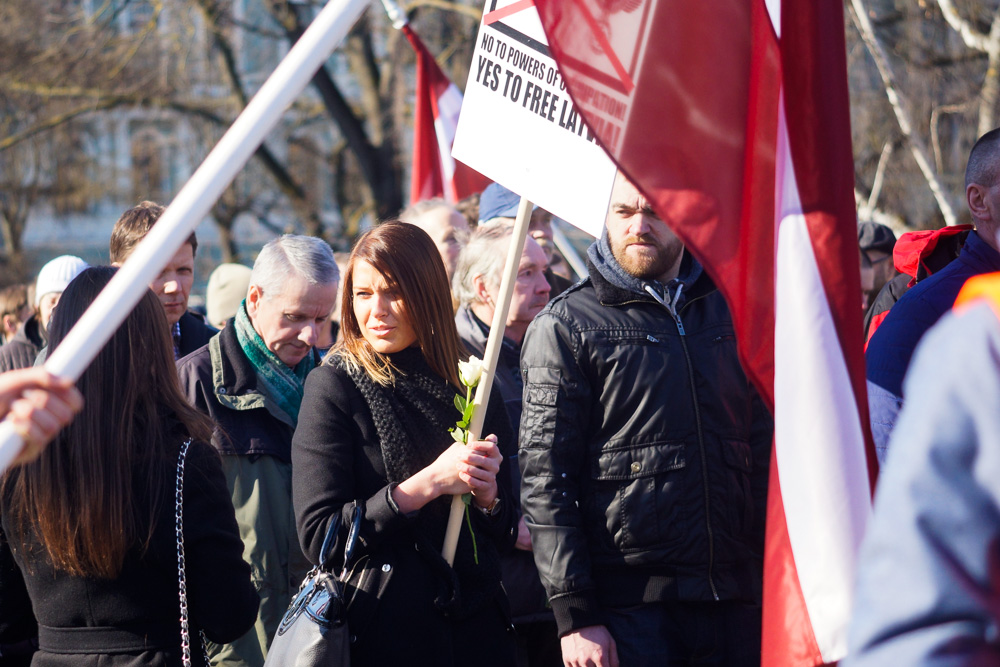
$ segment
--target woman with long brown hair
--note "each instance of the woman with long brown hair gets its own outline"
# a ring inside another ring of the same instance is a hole
[[[179,390],[165,315],[156,297],[148,291],[77,382],[85,405],[75,420],[61,432],[37,460],[11,470],[2,483],[2,529],[19,571],[0,573],[0,577],[23,576],[31,604],[19,612],[37,618],[39,648],[31,664],[36,666],[87,665],[181,665],[182,659],[175,493],[179,451],[187,448],[182,501],[187,603],[191,628],[192,664],[206,664],[197,637],[200,629],[213,641],[225,642],[240,636],[255,621],[258,599],[242,556],[243,548],[216,451],[210,447],[211,423],[187,404]],[[65,290],[50,325],[50,345],[55,348],[115,273],[113,268],[90,268],[79,275]]]
[[[491,436],[467,445],[455,443],[448,431],[461,417],[453,403],[459,388],[458,365],[460,350],[445,270],[430,236],[413,225],[391,220],[364,234],[353,249],[343,280],[341,340],[326,360],[307,380],[300,419],[293,441],[293,498],[300,541],[307,556],[317,563],[324,538],[336,515],[347,526],[357,511],[362,517],[347,595],[354,665],[513,665],[514,648],[505,596],[501,587],[498,550],[510,548],[516,536],[516,519],[509,493],[509,473],[501,464],[501,450],[513,441],[507,415],[496,391],[487,409],[485,431]],[[469,510],[460,535],[453,569],[440,556],[452,495],[471,493]]]

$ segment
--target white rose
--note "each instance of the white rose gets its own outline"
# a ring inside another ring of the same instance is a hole
[[[466,362],[459,361],[459,370],[460,378],[463,384],[468,387],[474,387],[478,384],[483,372],[483,361],[477,357],[473,356]]]

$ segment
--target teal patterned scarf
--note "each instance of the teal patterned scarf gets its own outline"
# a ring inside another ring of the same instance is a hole
[[[264,341],[255,330],[246,310],[245,299],[239,307],[234,320],[236,337],[244,353],[255,368],[258,381],[258,389],[290,418],[294,427],[297,423],[298,415],[304,391],[304,383],[307,375],[315,366],[314,356],[311,352],[293,369],[284,364],[273,352],[268,349]]]

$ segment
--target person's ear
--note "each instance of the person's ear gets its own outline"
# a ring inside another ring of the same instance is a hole
[[[478,300],[482,303],[492,305],[492,299],[482,274],[475,274],[472,279],[474,292]]]
[[[250,285],[246,299],[248,316],[255,317],[259,308],[260,303],[263,298],[263,291],[256,285]]]
[[[984,186],[974,183],[968,186],[966,191],[968,207],[974,218],[979,219],[992,219],[992,214],[987,203],[987,190]]]

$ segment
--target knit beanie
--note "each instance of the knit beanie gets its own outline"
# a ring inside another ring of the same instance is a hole
[[[218,266],[211,274],[208,281],[206,292],[206,303],[207,319],[212,326],[222,328],[228,320],[235,315],[240,304],[247,295],[252,271],[249,267],[235,263],[225,263]]]
[[[35,289],[34,304],[37,308],[43,296],[50,293],[62,293],[73,279],[88,267],[87,263],[79,257],[68,255],[63,255],[53,259],[43,266],[38,275]]]

